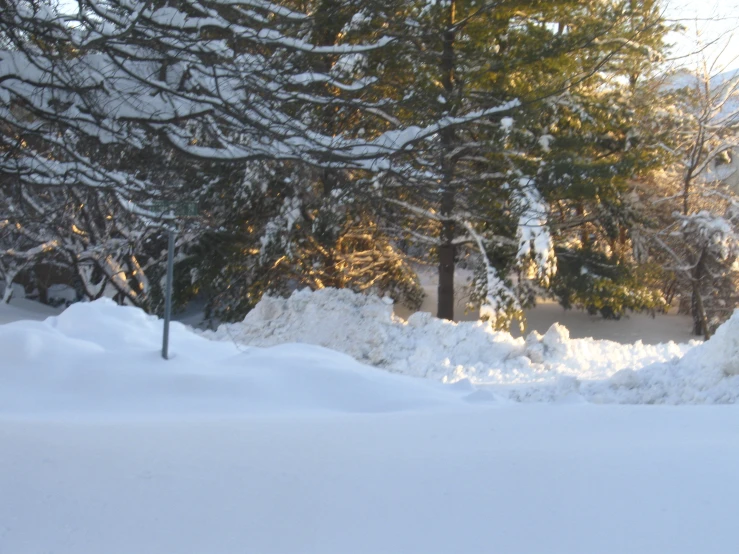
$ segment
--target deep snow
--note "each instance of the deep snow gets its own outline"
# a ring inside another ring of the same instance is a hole
[[[581,553],[586,554],[736,552],[736,501],[739,491],[735,462],[739,453],[739,431],[737,407],[673,407],[537,405],[446,413],[403,413],[374,415],[220,418],[216,419],[84,421],[0,420],[0,552],[12,554],[132,554],[244,554],[386,554]]]
[[[21,320],[35,320],[40,321],[54,315],[58,315],[62,310],[59,308],[55,308],[23,298],[13,298],[9,304],[0,302],[0,324],[10,323]]]
[[[460,401],[449,389],[432,382],[409,379],[360,364],[346,355],[309,345],[290,344],[272,348],[241,348],[228,343],[208,341],[177,322],[171,324],[170,347],[171,361],[160,358],[162,322],[136,308],[116,306],[111,300],[103,299],[95,302],[74,304],[58,316],[42,321],[22,321],[0,326],[0,350],[3,354],[3,365],[0,374],[0,413],[44,413],[49,412],[84,413],[165,414],[332,412],[371,412],[413,409]]]
[[[406,322],[392,316],[392,306],[384,300],[343,291],[325,290],[313,293],[299,292],[286,299],[264,299],[243,322],[199,335],[178,322],[172,325],[171,349],[174,358],[170,363],[160,359],[161,321],[134,308],[115,306],[111,300],[75,304],[59,315],[40,322],[25,320],[0,326],[0,350],[4,355],[0,376],[0,411],[28,410],[35,406],[71,411],[87,406],[105,411],[146,412],[219,412],[314,410],[372,412],[467,403],[578,401],[633,404],[734,403],[739,397],[739,311],[705,344],[626,345],[590,339],[569,339],[566,328],[555,324],[544,336],[532,333],[525,339],[494,332],[483,323],[448,323],[419,312]]]
[[[444,340],[453,346],[466,329],[475,336],[487,333],[491,350],[506,355],[499,360],[531,360],[516,384],[474,385],[466,379],[447,385],[366,366],[348,356],[315,345],[289,344],[265,348],[208,340],[180,324],[172,324],[172,360],[161,360],[159,352],[162,322],[134,308],[121,308],[106,300],[76,305],[44,321],[29,320],[0,325],[0,553],[129,554],[129,553],[259,554],[735,552],[735,498],[739,487],[735,466],[739,455],[739,409],[736,406],[595,406],[592,402],[734,402],[738,391],[739,313],[711,341],[691,348],[666,346],[667,350],[640,348],[643,356],[666,356],[670,348],[681,348],[687,353],[673,362],[622,370],[610,378],[587,357],[616,355],[623,346],[568,340],[557,327],[548,339],[504,339],[476,327],[445,325],[436,328],[421,315],[419,327],[431,333],[427,343]],[[377,331],[360,306],[353,313],[369,335]],[[483,350],[479,338],[467,338],[467,348]],[[553,379],[537,378],[538,372],[558,374]],[[620,358],[639,360],[634,349]],[[541,400],[535,405],[512,402],[511,400]],[[329,332],[328,320],[312,320]],[[383,315],[387,306],[370,302]]]
[[[624,344],[604,340],[570,339],[566,327],[554,323],[543,336],[533,331],[525,339],[494,331],[484,322],[445,322],[422,312],[411,315],[406,322],[394,315],[391,302],[375,297],[357,294],[347,290],[323,289],[315,292],[299,291],[286,299],[265,297],[243,322],[220,326],[217,330],[204,332],[205,336],[241,345],[268,346],[290,342],[313,344],[343,352],[364,363],[398,373],[483,389],[499,397],[523,401],[547,401],[578,397],[597,402],[656,403],[710,402],[732,402],[739,394],[739,382],[696,362],[679,365],[677,361],[698,343],[645,345],[640,342]],[[722,352],[728,346],[719,338],[698,350],[697,362],[730,356],[732,351]],[[630,374],[631,369],[639,373],[636,377]]]

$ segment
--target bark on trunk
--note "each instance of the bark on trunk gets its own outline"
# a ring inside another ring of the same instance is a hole
[[[706,340],[710,338],[707,326],[707,320],[703,303],[699,288],[698,283],[694,282],[693,285],[691,303],[693,322],[693,334],[697,336],[703,336]]]
[[[441,147],[441,163],[442,173],[440,214],[442,218],[440,236],[438,278],[439,276],[438,293],[437,317],[450,320],[454,319],[454,290],[455,248],[454,241],[455,227],[452,217],[456,203],[454,183],[454,162],[452,155],[455,143],[455,134],[453,129],[446,129],[440,133]],[[440,68],[448,106],[454,91],[455,43],[455,0],[451,0],[449,11],[449,18],[443,37],[443,48]]]
[[[446,219],[442,222],[441,237],[441,243],[439,249],[439,276],[438,295],[437,316],[444,319],[453,320],[454,316],[454,281],[455,259],[455,246],[452,241],[454,237],[454,222]],[[443,216],[451,214],[454,207],[454,191],[445,189],[442,196],[442,207],[441,212]]]
[[[693,320],[693,334],[703,336],[707,341],[710,337],[705,309],[700,288],[701,281],[704,274],[704,268],[706,252],[704,250],[701,254],[698,261],[695,266],[692,277],[691,313]]]

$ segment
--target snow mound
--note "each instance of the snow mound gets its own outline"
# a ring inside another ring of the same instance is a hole
[[[609,341],[586,339],[570,339],[567,329],[555,323],[543,336],[533,331],[525,340],[506,333],[493,331],[489,324],[482,322],[447,322],[422,312],[414,314],[405,321],[393,315],[392,303],[381,298],[357,294],[349,290],[323,289],[313,292],[306,290],[294,292],[288,299],[265,297],[242,322],[222,325],[215,331],[203,332],[208,337],[254,346],[270,346],[287,342],[314,344],[343,352],[364,363],[411,376],[427,377],[447,383],[467,380],[474,385],[515,385],[537,383],[556,383],[563,379],[606,379],[623,369],[637,369],[658,362],[665,362],[682,356],[691,346],[672,343],[656,345],[632,344],[624,345]]]
[[[534,332],[524,339],[497,332],[484,323],[449,323],[419,312],[406,322],[394,316],[390,302],[345,291],[325,290],[314,293],[299,292],[287,299],[266,298],[243,322],[200,335],[176,321],[171,327],[171,360],[160,359],[162,321],[135,308],[119,307],[109,300],[78,304],[44,321],[19,321],[0,326],[0,413],[42,414],[46,413],[159,414],[364,413],[482,406],[511,400],[521,402],[669,404],[735,403],[739,397],[739,311],[703,345],[628,345],[589,339],[571,339],[566,328],[555,323],[543,336]]]
[[[605,382],[591,384],[584,393],[594,402],[607,402],[661,404],[680,404],[684,403],[697,404],[736,403],[739,398],[739,310],[735,310],[731,318],[720,327],[712,338],[687,352],[682,358],[666,363],[657,363],[637,371],[630,369],[622,369]]]
[[[415,410],[464,403],[461,394],[437,383],[412,379],[362,365],[348,356],[316,346],[293,344],[270,348],[241,349],[232,344],[207,340],[175,321],[170,328],[171,359],[166,361],[160,358],[162,321],[136,308],[116,306],[111,300],[103,299],[90,303],[75,304],[58,316],[41,321],[21,321],[0,325],[0,351],[4,357],[0,369],[0,413],[44,414],[57,413],[161,414],[311,412],[381,412]]]

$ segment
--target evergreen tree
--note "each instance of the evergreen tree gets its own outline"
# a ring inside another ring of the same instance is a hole
[[[650,145],[632,135],[637,127],[628,85],[656,58],[666,29],[654,2],[469,2],[455,1],[418,6],[414,26],[420,50],[414,85],[405,100],[418,109],[421,121],[445,122],[438,134],[420,143],[416,161],[432,178],[423,183],[413,179],[405,186],[390,182],[382,193],[406,217],[390,216],[397,221],[416,221],[406,238],[417,238],[433,246],[439,266],[439,317],[453,317],[454,266],[467,260],[478,268],[477,295],[488,318],[505,328],[536,295],[538,286],[548,287],[556,266],[556,254],[567,256],[572,250],[567,230],[589,225],[610,236],[628,216],[621,198],[628,178],[642,170]],[[511,274],[518,273],[515,286]]]

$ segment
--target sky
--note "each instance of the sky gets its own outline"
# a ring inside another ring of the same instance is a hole
[[[739,0],[663,0],[666,17],[680,22],[687,29],[681,34],[670,35],[670,42],[675,43],[673,58],[675,63],[690,64],[691,58],[684,57],[699,50],[699,42],[708,45],[705,50],[709,60],[718,58],[719,71],[739,69]],[[693,64],[696,58],[692,58]]]

